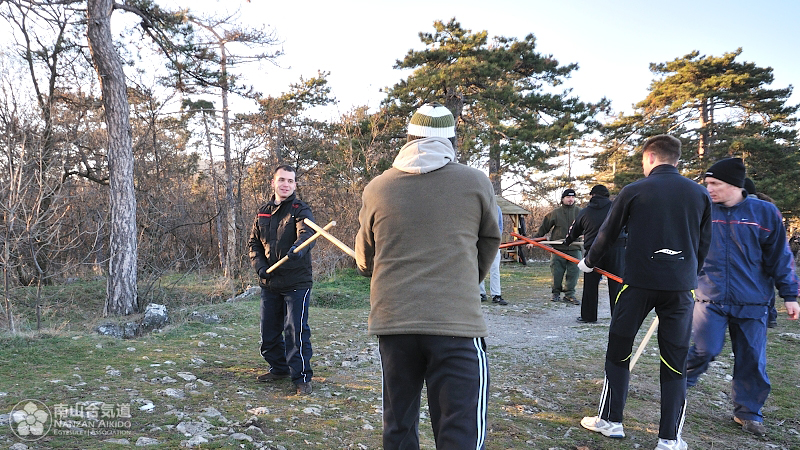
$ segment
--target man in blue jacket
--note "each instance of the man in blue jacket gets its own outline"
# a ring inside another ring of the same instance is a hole
[[[705,174],[705,182],[713,203],[712,215],[713,223],[712,243],[699,277],[693,316],[693,345],[689,351],[687,384],[692,387],[722,349],[725,338],[725,329],[729,329],[734,357],[734,366],[732,386],[733,418],[747,432],[762,436],[767,433],[763,423],[762,407],[770,391],[770,382],[766,372],[766,353],[767,321],[770,298],[773,294],[773,279],[791,320],[796,320],[800,311],[797,301],[798,281],[780,212],[773,204],[747,196],[744,190],[745,168],[741,158],[726,158],[712,165]]]
[[[697,275],[709,248],[711,237],[711,201],[707,192],[702,186],[682,176],[676,167],[681,154],[681,141],[667,134],[648,138],[642,149],[642,167],[646,178],[625,186],[617,196],[587,255],[577,266],[584,272],[589,272],[613,246],[623,228],[627,226],[628,238],[625,254],[624,285],[620,293],[611,319],[605,365],[605,379],[598,415],[583,418],[581,425],[585,428],[613,438],[624,438],[622,421],[630,376],[629,365],[634,338],[644,319],[654,307],[660,321],[658,340],[661,357],[660,377],[661,391],[661,415],[657,450],[685,450],[688,444],[680,438],[685,415],[686,375],[685,369],[691,331],[693,298],[692,291],[697,285]]]

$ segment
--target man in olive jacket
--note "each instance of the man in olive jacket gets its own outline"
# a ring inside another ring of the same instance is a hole
[[[440,104],[425,104],[412,116],[408,131],[408,142],[400,151],[391,168],[371,181],[363,193],[355,250],[358,271],[371,279],[369,332],[378,336],[383,374],[383,445],[385,449],[419,448],[418,426],[421,388],[427,385],[431,421],[437,448],[485,448],[486,412],[489,377],[484,341],[487,331],[481,309],[478,284],[488,272],[497,253],[500,240],[495,197],[491,183],[483,172],[454,162],[455,121],[449,110]]]
[[[560,206],[547,214],[534,237],[541,237],[549,233],[551,241],[562,240],[567,237],[569,229],[581,210],[576,204],[576,192],[572,189],[565,189],[562,194]],[[562,292],[564,293],[563,301],[575,305],[581,305],[576,296],[576,287],[580,272],[575,264],[555,254],[551,254],[550,266],[552,278],[552,301],[556,302],[560,301]],[[579,244],[553,244],[553,249],[560,251],[576,259],[580,259],[582,254]],[[528,243],[529,248],[534,247]]]

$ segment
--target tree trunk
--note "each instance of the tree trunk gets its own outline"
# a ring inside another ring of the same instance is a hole
[[[232,279],[235,275],[237,265],[235,264],[237,247],[236,242],[236,210],[233,189],[233,164],[231,156],[230,131],[228,100],[227,62],[224,44],[220,44],[220,53],[222,100],[223,151],[225,164],[226,180],[227,241],[226,264],[225,276]]]
[[[698,150],[698,157],[702,160],[708,151],[709,141],[709,134],[710,130],[709,123],[709,116],[708,99],[701,99],[700,112],[700,132]]]
[[[273,153],[274,158],[276,162],[275,166],[283,164],[284,133],[284,129],[283,122],[284,118],[282,115],[278,120],[278,130],[276,139],[275,150]]]
[[[572,180],[572,160],[571,145],[572,141],[570,138],[567,143],[567,180],[571,182]]]
[[[500,150],[499,146],[491,146],[489,153],[489,162],[488,160],[489,177],[496,195],[502,194],[500,169],[501,159]]]
[[[225,246],[224,245],[225,241],[222,224],[222,218],[223,214],[221,206],[217,174],[214,162],[212,147],[212,140],[206,112],[203,112],[203,122],[205,130],[211,177],[211,181],[214,189],[214,199],[215,207],[217,212],[215,222],[216,233],[218,244],[218,254],[220,266],[224,274],[227,272]]]
[[[137,289],[137,254],[136,201],[134,187],[134,160],[132,146],[132,132],[129,120],[129,105],[127,97],[125,76],[121,60],[114,47],[111,30],[111,15],[113,11],[113,0],[87,0],[87,36],[93,62],[100,81],[108,135],[108,157],[111,219],[109,270],[104,314],[126,315],[138,312]]]
[[[16,329],[12,309],[10,294],[10,289],[9,266],[11,258],[10,249],[10,245],[4,245],[3,248],[4,253],[3,258],[3,271],[4,279],[3,283],[4,293],[4,306],[8,329],[12,334],[16,334]],[[7,223],[5,242],[10,242],[11,233],[10,232],[12,224],[8,224],[8,216],[4,216],[3,221]]]
[[[454,144],[456,156],[456,162],[463,161],[463,155],[460,155],[458,143],[458,125],[463,109],[464,104],[463,97],[457,89],[451,88],[445,88],[445,102],[444,106],[448,108],[455,118],[456,126],[455,144]]]

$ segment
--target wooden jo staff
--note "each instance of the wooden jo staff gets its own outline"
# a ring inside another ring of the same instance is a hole
[[[557,255],[573,263],[577,264],[579,260],[569,255],[554,249],[553,248],[543,244],[536,240],[511,232],[511,236],[522,240],[535,246]],[[604,270],[595,267],[593,270],[598,273],[622,284],[622,278]]]
[[[505,243],[501,243],[499,246],[500,249],[513,247],[516,246],[525,245],[529,242],[522,240],[517,240],[519,241],[514,241]],[[538,241],[542,241],[546,239],[545,237],[540,237],[538,238],[532,238],[532,240]]]
[[[650,339],[657,328],[659,323],[659,319],[657,314],[650,327],[644,337],[637,350],[631,360],[629,366],[629,371],[633,371],[632,370],[645,348]]]
[[[322,235],[320,231],[318,231],[294,249],[294,254],[300,251]],[[284,257],[267,269],[266,271],[268,274],[272,272],[288,260],[289,258],[288,256],[284,256]],[[332,221],[326,225],[320,230],[326,231],[336,225],[336,221]]]
[[[307,218],[303,220],[307,225],[316,230],[316,231],[342,250],[351,257],[355,258],[355,251],[341,241],[337,238],[329,233],[324,229],[320,227],[312,221]]]

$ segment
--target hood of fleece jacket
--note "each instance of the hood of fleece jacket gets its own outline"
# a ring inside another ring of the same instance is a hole
[[[397,156],[393,163],[393,167],[404,172],[420,174],[431,172],[444,166],[448,163],[455,160],[455,152],[449,139],[438,137],[430,137],[411,141],[403,146]]]

